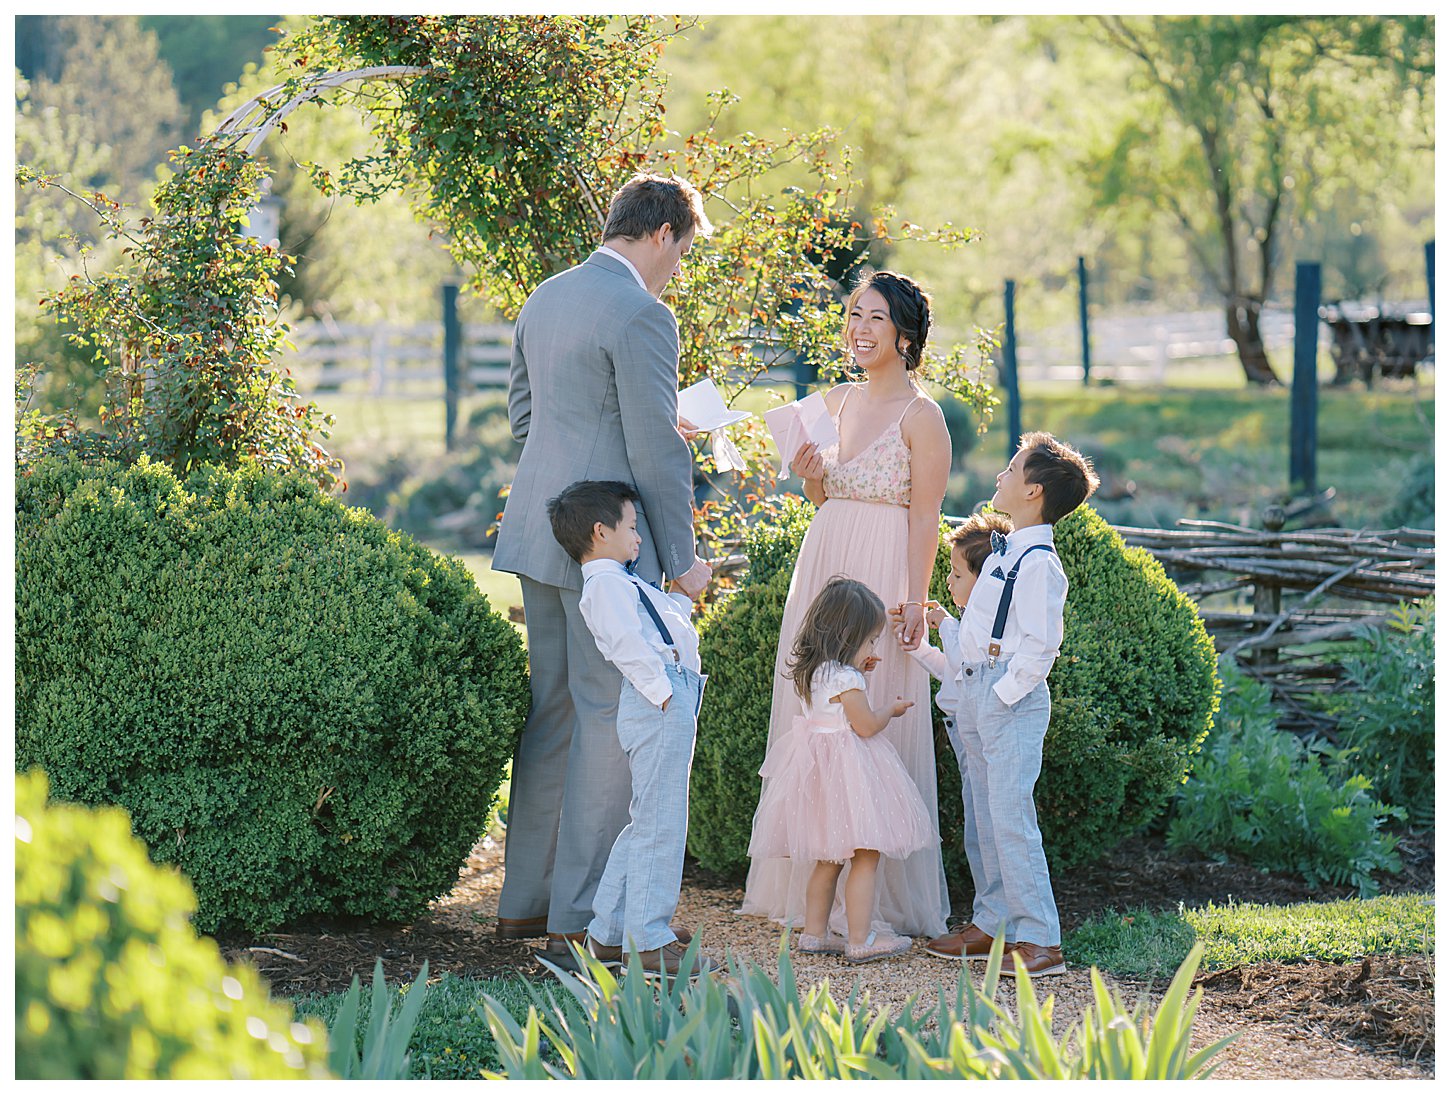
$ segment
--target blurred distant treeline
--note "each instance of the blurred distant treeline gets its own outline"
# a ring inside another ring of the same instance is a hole
[[[1062,324],[1075,314],[1075,256],[1089,258],[1095,309],[1220,307],[1225,299],[1226,214],[1233,218],[1236,274],[1271,303],[1290,299],[1296,258],[1322,262],[1326,299],[1424,297],[1423,243],[1434,235],[1433,19],[1425,17],[1250,17],[1135,17],[717,16],[686,23],[664,51],[670,139],[681,139],[714,120],[720,134],[834,127],[853,149],[857,189],[841,215],[862,220],[884,204],[897,219],[978,229],[982,239],[956,252],[914,243],[864,256],[922,277],[933,290],[942,342],[1000,321],[1002,280],[1017,280],[1019,323]],[[19,16],[16,20],[16,143],[19,162],[135,204],[140,216],[169,149],[211,128],[227,111],[281,79],[264,47],[306,16]],[[302,163],[340,164],[370,148],[367,126],[356,114],[306,108],[264,146],[281,206],[281,243],[299,259],[284,289],[289,315],[359,322],[414,322],[438,315],[438,285],[455,271],[400,193],[366,206],[316,194]],[[50,398],[85,405],[87,365],[40,317],[36,300],[81,267],[102,272],[114,256],[97,243],[94,217],[54,191],[17,193],[16,359],[46,361]],[[1204,174],[1202,161],[1213,144],[1226,166]],[[469,319],[490,319],[484,303],[471,301]]]

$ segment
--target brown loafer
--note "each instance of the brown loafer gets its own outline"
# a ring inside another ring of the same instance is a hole
[[[519,919],[498,917],[495,934],[498,940],[519,940],[545,937],[547,933],[547,915]]]
[[[712,962],[697,953],[691,966],[685,967],[683,962],[685,948],[677,943],[670,943],[661,948],[640,952],[630,952],[625,959],[631,966],[637,966],[647,978],[666,978],[684,975],[692,980],[704,973],[714,972],[715,967]]]
[[[675,922],[671,922],[670,927],[675,936],[677,941],[683,946],[687,946],[693,937],[693,933],[680,924]]]
[[[995,938],[969,922],[954,930],[930,941],[926,948],[927,953],[939,958],[958,960],[988,960]]]
[[[1027,942],[1020,942],[1007,945],[1006,954],[1012,956],[1013,960],[1032,977],[1056,975],[1065,973],[1067,969],[1060,948],[1056,946],[1044,946]],[[1004,957],[1004,963],[1008,960]]]

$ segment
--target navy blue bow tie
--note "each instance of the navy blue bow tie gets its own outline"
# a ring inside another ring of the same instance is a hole
[[[624,564],[624,568],[627,573],[635,576],[639,561],[637,557]]]
[[[1005,556],[1008,544],[1007,539],[1004,535],[994,530],[990,532],[990,539],[991,549],[993,553]]]

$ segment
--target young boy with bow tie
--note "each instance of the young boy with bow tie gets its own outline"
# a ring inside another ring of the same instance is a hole
[[[1025,434],[1009,466],[998,475],[991,507],[1013,521],[1007,536],[985,515],[977,515],[955,534],[980,552],[991,543],[970,596],[954,597],[965,608],[955,634],[943,630],[943,650],[917,655],[931,672],[953,683],[942,687],[954,709],[953,743],[962,769],[966,847],[976,893],[969,922],[928,943],[927,952],[940,958],[986,960],[998,932],[1005,933],[1006,952],[1033,977],[1066,972],[1060,949],[1060,927],[1033,801],[1050,714],[1050,698],[1046,679],[1061,647],[1067,580],[1053,546],[1053,525],[1084,502],[1098,488],[1098,478],[1086,457],[1048,433]]]
[[[607,967],[638,963],[645,976],[699,975],[712,965],[698,956],[686,964],[682,933],[670,923],[679,900],[688,816],[688,790],[698,714],[705,678],[701,675],[697,635],[690,621],[690,600],[682,594],[667,594],[632,573],[640,543],[637,524],[638,493],[626,482],[577,480],[546,504],[554,537],[581,566],[584,581],[578,609],[601,654],[622,673],[616,732],[628,760],[631,784],[629,822],[615,839],[595,895],[585,943],[590,953]]]

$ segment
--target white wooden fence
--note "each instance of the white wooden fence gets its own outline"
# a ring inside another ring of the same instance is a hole
[[[409,399],[443,399],[443,326],[437,322],[402,325],[338,324],[304,320],[292,329],[297,351],[285,355],[279,363],[291,369],[302,393],[334,391]],[[1221,309],[1161,314],[1095,316],[1091,323],[1092,376],[1159,385],[1169,380],[1169,369],[1187,360],[1234,354]],[[1024,380],[1081,380],[1081,351],[1077,324],[1037,329],[1019,327],[1019,367]],[[506,386],[512,333],[510,324],[464,324],[463,329],[464,391]],[[1273,351],[1293,345],[1293,314],[1289,310],[1266,309],[1260,322],[1266,345]],[[767,375],[776,382],[793,380],[793,370],[789,365],[770,369]],[[1320,345],[1328,347],[1331,334],[1321,323]]]
[[[279,358],[279,364],[291,370],[300,393],[339,392],[393,398],[442,400],[444,393],[443,360],[443,326],[438,322],[403,325],[336,324],[305,320],[292,327],[292,340],[298,349]],[[506,387],[511,348],[512,324],[464,324],[462,346],[465,388]]]

